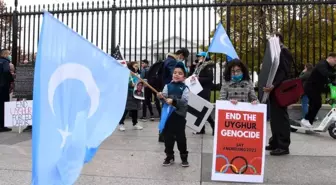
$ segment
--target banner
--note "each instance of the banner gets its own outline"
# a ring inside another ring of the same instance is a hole
[[[17,101],[5,102],[5,127],[19,127],[19,132],[21,132],[21,127],[25,127],[31,125],[32,125],[32,111],[33,113],[32,104],[32,100],[23,100],[21,101]]]
[[[234,105],[228,101],[216,101],[216,122],[213,151],[212,180],[217,181],[245,182],[262,183],[264,178],[265,149],[266,135],[266,104],[253,105],[249,103],[240,103]]]
[[[194,94],[191,91],[189,94],[188,106],[188,110],[186,118],[187,123],[186,124],[188,127],[197,132],[200,132],[205,123],[205,122],[211,114],[212,111],[214,107],[213,104],[207,101],[199,96]]]

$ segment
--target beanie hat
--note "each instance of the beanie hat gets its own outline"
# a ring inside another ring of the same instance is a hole
[[[174,68],[175,70],[175,68],[179,68],[182,69],[183,73],[184,71],[184,76],[187,77],[188,71],[184,63],[182,62],[177,62],[177,63]]]

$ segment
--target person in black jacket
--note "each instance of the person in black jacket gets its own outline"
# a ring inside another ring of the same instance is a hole
[[[197,77],[203,89],[198,95],[204,99],[210,102],[211,90],[213,86],[213,75],[214,77],[213,71],[214,63],[210,62],[210,58],[208,57],[206,52],[201,52],[195,56],[199,57],[198,58],[198,62],[193,73],[193,76]],[[210,115],[208,119],[207,120],[212,128],[212,135],[214,135],[214,125],[215,125],[214,121]],[[201,131],[196,133],[196,132],[193,134],[205,134],[205,127],[204,125]]]
[[[301,120],[301,126],[303,127],[312,128],[312,125],[318,112],[322,105],[322,98],[321,96],[324,91],[325,87],[330,81],[334,81],[336,76],[334,68],[336,64],[336,53],[330,53],[328,57],[324,60],[318,63],[312,71],[310,76],[304,85],[304,91],[307,96],[308,96],[309,102],[309,107],[308,112],[305,117],[305,118]]]
[[[14,79],[10,71],[10,64],[11,58],[10,51],[6,49],[2,49],[0,53],[0,120],[0,132],[6,132],[11,131],[11,129],[4,126],[6,124],[4,123],[5,119],[4,110],[5,102],[8,102],[10,99],[10,91],[11,91]]]
[[[275,96],[274,89],[278,87],[282,82],[290,78],[290,70],[291,66],[294,62],[291,52],[285,47],[283,43],[284,41],[283,36],[279,33],[274,34],[279,38],[281,50],[280,53],[280,59],[279,64],[273,83],[271,87],[264,87],[264,92],[270,93],[269,97],[270,107],[270,117],[271,115],[270,124],[272,133],[272,137],[269,140],[269,144],[266,148],[266,150],[271,150],[270,154],[276,156],[289,154],[290,136],[290,127],[289,118],[287,110],[287,107],[281,107],[277,101]]]
[[[189,54],[189,50],[186,48],[182,48],[180,49],[174,53],[169,53],[168,52],[167,57],[164,61],[164,66],[163,80],[165,85],[170,83],[172,78],[173,70],[174,72],[174,67],[176,66],[177,62],[182,62],[185,64],[186,64],[185,62],[188,58]]]

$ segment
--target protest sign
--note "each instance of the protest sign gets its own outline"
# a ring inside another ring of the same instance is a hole
[[[185,80],[185,83],[188,87],[191,92],[197,95],[199,93],[203,90],[203,88],[198,80],[199,79],[195,76],[191,76]]]
[[[186,121],[187,121],[186,125],[190,128],[196,132],[200,132],[205,123],[205,122],[211,114],[212,111],[214,107],[213,104],[204,99],[199,96],[194,94],[195,93],[190,92],[189,94],[188,107],[188,111],[186,117]]]
[[[213,151],[212,180],[217,181],[246,182],[263,183],[264,174],[265,152],[266,130],[266,105],[262,104],[257,105],[253,105],[249,103],[240,103],[234,105],[228,101],[216,101],[216,122]]]
[[[136,83],[134,88],[133,93],[134,98],[141,100],[145,100],[144,89],[144,83],[140,81],[136,81],[138,82]]]
[[[31,125],[32,125],[32,100],[23,100],[21,101],[17,101],[5,102],[5,126],[8,127],[19,127],[19,132],[21,132],[21,127],[25,127]]]

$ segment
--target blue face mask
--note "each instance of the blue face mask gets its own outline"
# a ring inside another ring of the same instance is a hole
[[[12,61],[12,56],[10,55],[6,58],[10,61]]]
[[[232,80],[235,82],[240,82],[242,80],[243,76],[242,74],[238,75],[234,75],[232,76]]]

